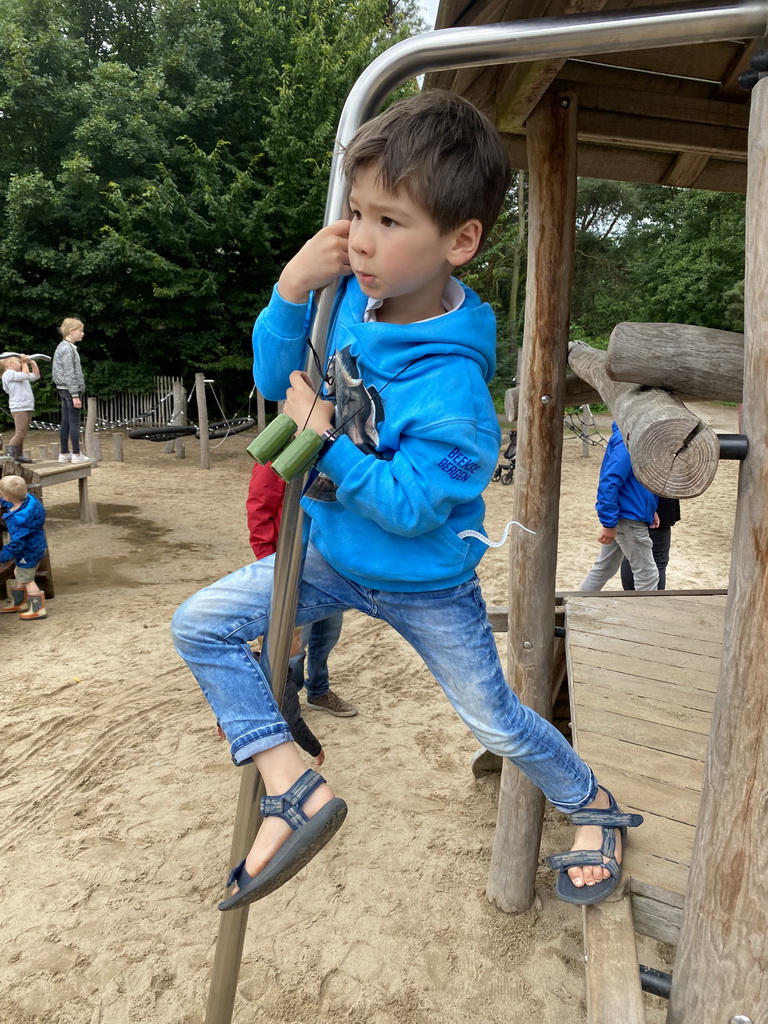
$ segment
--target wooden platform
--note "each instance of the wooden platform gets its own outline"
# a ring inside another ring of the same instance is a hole
[[[624,860],[636,931],[674,944],[678,940],[699,805],[703,767],[722,647],[725,596],[672,596],[664,594],[613,598],[607,595],[569,597],[566,603],[566,638],[574,739],[577,750],[594,769],[601,782],[613,791],[623,809],[644,814],[644,826],[632,831]]]
[[[88,479],[91,475],[94,463],[61,463],[55,461],[20,464],[11,459],[5,459],[2,468],[2,475],[15,474],[22,476],[32,493],[39,495],[39,490],[48,486],[76,481],[78,483],[80,518],[82,522],[98,522],[97,509],[90,503],[88,491]]]

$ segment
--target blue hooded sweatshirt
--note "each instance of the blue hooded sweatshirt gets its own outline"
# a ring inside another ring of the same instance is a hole
[[[11,503],[4,499],[0,499],[0,507],[9,536],[9,542],[0,549],[0,563],[14,561],[17,566],[28,568],[36,566],[45,554],[47,545],[43,527],[45,520],[45,511],[39,500],[32,495],[28,495],[20,507],[14,511]]]
[[[309,485],[301,504],[311,519],[310,540],[341,575],[372,589],[415,592],[444,589],[469,580],[486,549],[482,541],[458,535],[467,529],[481,532],[485,506],[481,496],[496,466],[501,437],[496,414],[487,386],[495,370],[496,323],[492,309],[462,284],[464,304],[445,315],[418,323],[403,325],[362,321],[368,301],[354,278],[346,278],[339,288],[328,346],[330,383],[325,395],[336,403],[335,427],[339,435],[318,464],[319,474]],[[267,399],[284,399],[290,372],[304,366],[310,305],[285,302],[275,288],[269,305],[258,318],[253,333],[255,382]]]
[[[611,528],[615,527],[619,519],[642,521],[652,525],[658,502],[658,498],[638,481],[633,472],[629,454],[617,424],[613,422],[612,431],[601,466],[597,495],[596,508],[599,521],[604,527]]]

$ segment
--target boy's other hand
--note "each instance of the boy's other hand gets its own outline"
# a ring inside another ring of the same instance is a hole
[[[334,403],[319,398],[315,401],[316,392],[305,373],[297,370],[292,373],[289,378],[291,386],[287,390],[283,412],[296,422],[300,433],[307,426],[321,436],[331,425],[335,409]]]
[[[616,533],[616,527],[608,527],[602,526],[600,533],[598,536],[598,542],[603,545],[607,545],[611,544],[615,541]]]
[[[348,244],[350,221],[345,219],[333,223],[325,227],[312,237],[286,265],[278,280],[278,292],[284,300],[294,303],[304,303],[308,300],[310,292],[321,288],[342,276],[348,276],[351,272],[348,254]]]

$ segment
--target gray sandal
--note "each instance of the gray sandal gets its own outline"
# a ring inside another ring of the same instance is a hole
[[[261,797],[260,808],[263,817],[272,816],[281,818],[289,824],[293,832],[262,870],[252,877],[245,869],[245,859],[232,870],[225,886],[238,885],[238,891],[217,905],[220,911],[235,909],[260,899],[279,888],[311,860],[330,840],[342,824],[347,814],[347,804],[339,798],[333,798],[309,819],[302,809],[303,802],[326,780],[311,768],[305,772],[285,794]]]
[[[568,817],[574,826],[597,825],[603,829],[603,841],[600,851],[572,851],[547,857],[548,866],[560,871],[556,885],[556,894],[566,902],[579,905],[590,905],[602,901],[618,887],[621,878],[622,866],[616,859],[616,829],[620,832],[622,840],[622,860],[626,845],[626,828],[639,826],[644,820],[642,815],[622,812],[611,793],[603,787],[599,786],[609,797],[610,805],[608,809],[593,809],[576,811]],[[591,885],[575,886],[567,873],[568,868],[578,866],[602,866],[610,872],[611,877]]]

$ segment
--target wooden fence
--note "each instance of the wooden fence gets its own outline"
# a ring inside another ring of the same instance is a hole
[[[167,424],[171,421],[173,410],[173,392],[174,384],[181,384],[181,380],[168,376],[155,376],[154,381],[154,390],[146,394],[134,394],[126,393],[107,400],[98,399],[96,430],[111,430],[121,427],[156,426]]]

